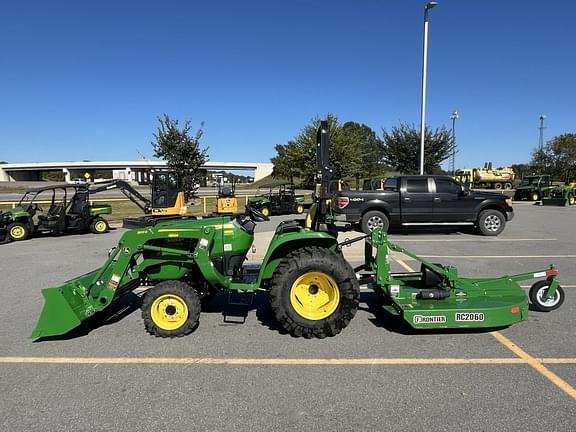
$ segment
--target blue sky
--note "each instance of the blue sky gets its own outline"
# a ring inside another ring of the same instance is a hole
[[[152,155],[151,141],[160,113],[181,119],[191,119],[195,128],[205,121],[203,145],[208,146],[211,161],[268,161],[274,154],[274,145],[291,139],[313,117],[333,112],[342,120],[366,123],[379,133],[403,121],[419,124],[423,2],[414,0],[310,1],[180,1],[4,2],[0,19],[0,159],[12,162],[133,159]],[[430,12],[430,44],[427,122],[431,127],[450,126],[450,112],[458,109],[457,138],[459,149],[456,166],[479,166],[490,159],[496,166],[529,161],[532,149],[538,145],[538,115],[547,114],[545,139],[567,132],[576,132],[576,32],[573,25],[576,2],[566,1],[439,0],[440,5]]]

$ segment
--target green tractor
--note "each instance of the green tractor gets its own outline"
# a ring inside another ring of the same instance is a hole
[[[86,232],[90,231],[97,234],[106,233],[109,229],[108,222],[101,216],[112,213],[112,207],[108,204],[91,205],[89,201],[89,185],[62,184],[31,189],[25,193],[15,208],[9,209],[0,213],[0,241],[20,241],[25,240],[36,234],[53,234],[58,235],[68,233]]]
[[[526,200],[533,201],[537,201],[541,200],[544,190],[551,186],[550,176],[546,175],[533,175],[529,176],[524,176],[521,182],[515,191],[514,198],[515,201]]]
[[[328,124],[323,120],[317,132],[317,183],[314,203],[304,221],[284,221],[278,225],[261,265],[257,267],[242,265],[253,242],[256,223],[268,218],[248,204],[246,214],[221,216],[197,220],[160,221],[151,226],[126,232],[101,268],[58,286],[42,290],[45,304],[32,337],[41,338],[66,334],[94,315],[107,309],[120,298],[141,286],[152,286],[145,291],[142,306],[142,316],[146,330],[157,337],[179,337],[190,333],[197,327],[203,302],[217,292],[238,293],[267,293],[276,319],[286,331],[296,337],[321,338],[337,335],[350,323],[358,308],[361,282],[382,294],[386,310],[418,329],[488,327],[508,326],[526,319],[528,312],[528,299],[518,281],[540,278],[530,291],[530,300],[538,310],[555,310],[564,301],[564,294],[557,281],[558,271],[553,267],[541,271],[497,278],[459,278],[456,269],[428,262],[389,242],[382,231],[376,230],[368,236],[338,242],[330,211],[329,189],[334,176],[328,164]],[[405,253],[421,263],[420,272],[392,273],[389,263],[389,250]],[[354,269],[344,258],[341,250],[344,246],[365,239],[365,262]]]
[[[576,181],[565,185],[553,186],[548,188],[543,191],[542,204],[545,206],[569,206],[576,205]]]
[[[283,183],[285,184],[262,186],[268,191],[259,193],[255,197],[250,199],[248,203],[251,207],[257,209],[265,216],[296,213],[297,214],[302,214],[305,208],[304,203],[305,199],[304,195],[295,195],[295,185],[291,183]]]

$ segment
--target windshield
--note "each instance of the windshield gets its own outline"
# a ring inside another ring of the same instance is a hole
[[[539,181],[540,177],[527,177],[523,179],[520,185],[522,186],[537,185]]]

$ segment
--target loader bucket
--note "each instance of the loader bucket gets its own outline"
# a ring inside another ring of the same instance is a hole
[[[85,275],[67,282],[58,287],[48,288],[41,290],[45,301],[40,317],[31,337],[36,338],[62,335],[67,333],[80,325],[82,321],[94,314],[95,310],[88,300],[85,294],[96,272],[92,272]]]

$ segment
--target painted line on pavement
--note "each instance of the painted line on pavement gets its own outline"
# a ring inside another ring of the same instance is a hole
[[[576,389],[553,372],[544,366],[542,361],[530,355],[509,339],[497,331],[491,333],[499,342],[515,354],[526,363],[529,365],[575,400],[576,398]]]
[[[481,242],[485,242],[496,243],[500,242],[505,243],[511,242],[530,241],[557,241],[557,238],[539,239],[528,238],[494,239],[491,240],[487,239],[477,239],[473,238],[465,239],[444,239],[439,238],[435,239],[390,239],[390,241],[394,243],[401,242],[459,242],[475,242],[473,243]]]
[[[576,258],[576,255],[523,255],[519,256],[509,255],[419,255],[426,258],[447,258],[454,259],[452,258],[475,259],[495,259],[524,258],[528,259],[533,258],[545,258],[568,259],[572,259]]]
[[[532,366],[531,362],[557,364],[576,364],[576,358],[548,358],[537,359],[532,357],[528,359],[519,357],[501,358],[222,358],[200,357],[28,357],[23,356],[19,357],[0,357],[0,364],[110,364],[114,365],[131,364],[170,365],[229,365],[250,366],[273,365],[293,365],[297,366],[318,365],[366,366],[379,365],[388,365],[392,366],[403,365],[514,365],[530,364]]]

